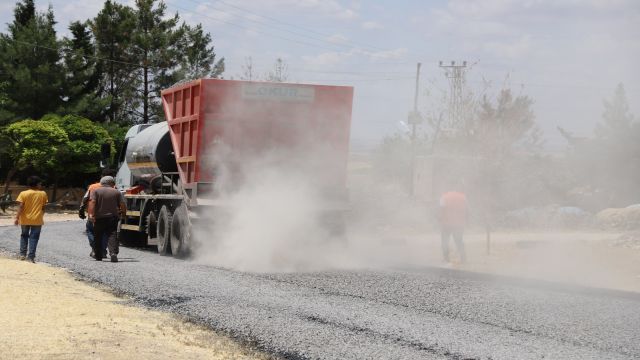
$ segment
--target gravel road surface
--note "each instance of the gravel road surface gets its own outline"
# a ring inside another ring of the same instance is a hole
[[[69,269],[82,278],[101,283],[132,297],[140,304],[181,314],[242,340],[251,342],[271,353],[287,359],[625,359],[640,359],[640,293],[585,288],[433,268],[281,274],[244,273],[160,256],[151,251],[121,247],[120,263],[98,262],[91,259],[81,220],[46,224],[38,248],[37,260]],[[15,252],[18,247],[18,227],[0,227],[0,249]]]

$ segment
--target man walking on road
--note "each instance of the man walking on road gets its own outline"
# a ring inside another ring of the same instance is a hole
[[[19,205],[14,224],[21,226],[20,249],[20,259],[23,260],[27,259],[31,262],[35,262],[35,258],[36,250],[43,224],[44,208],[48,201],[46,193],[42,190],[41,179],[36,176],[28,177],[27,184],[31,188],[21,192],[18,196],[17,201]]]
[[[441,224],[441,237],[443,257],[446,262],[449,262],[449,238],[453,236],[462,263],[466,262],[466,255],[463,240],[463,236],[468,214],[468,206],[466,197],[464,193],[457,191],[450,191],[443,194],[440,199],[439,219]]]
[[[106,236],[108,239],[108,246],[111,262],[117,262],[118,258],[119,246],[116,234],[118,219],[126,214],[126,207],[122,193],[115,188],[115,179],[111,176],[103,176],[100,181],[101,186],[91,192],[89,201],[88,214],[89,220],[93,222],[94,239],[101,239]],[[103,256],[103,249],[100,241],[94,241],[94,256],[97,261],[101,261]]]
[[[90,185],[82,199],[81,206],[79,210],[79,216],[82,220],[86,218],[85,211],[87,208],[90,197],[91,192],[101,186],[99,181]],[[91,220],[87,220],[85,230],[91,249],[90,257],[95,257],[95,252],[93,251],[95,238],[94,235],[93,223]],[[116,171],[112,169],[107,168],[101,172],[102,177],[107,176],[116,176]],[[103,257],[107,256],[106,255],[108,243],[108,240],[105,236],[102,240]]]

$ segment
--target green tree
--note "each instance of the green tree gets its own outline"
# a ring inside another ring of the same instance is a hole
[[[62,104],[62,91],[63,73],[60,63],[59,44],[56,38],[54,14],[50,7],[46,13],[36,13],[33,0],[24,0],[17,4],[14,10],[14,21],[8,25],[9,34],[0,34],[0,72],[4,77],[1,89],[3,93],[2,97],[3,110],[0,114],[0,122],[5,123],[24,118],[38,118],[47,113],[57,111]]]
[[[7,192],[10,181],[17,171],[31,166],[32,167],[46,173],[52,170],[56,167],[60,152],[70,143],[66,133],[61,127],[54,123],[49,121],[40,121],[28,119],[13,123],[4,129],[3,136],[9,144],[8,152],[13,162],[13,166],[9,171],[7,176],[3,193]]]
[[[475,119],[467,125],[466,136],[475,146],[469,150],[473,153],[480,153],[485,157],[500,161],[519,151],[529,152],[539,150],[542,144],[541,137],[541,131],[535,123],[535,116],[532,110],[533,100],[527,96],[520,96],[514,97],[509,89],[503,89],[500,93],[494,106],[485,95],[481,101]]]
[[[610,100],[604,100],[604,111],[602,115],[602,121],[596,125],[594,138],[582,139],[573,137],[565,131],[564,134],[571,146],[567,154],[567,160],[573,175],[575,187],[584,188],[596,204],[592,205],[594,208],[627,206],[631,204],[640,202],[640,190],[637,185],[640,181],[640,124],[630,111],[623,84],[619,84]]]
[[[8,111],[8,106],[10,99],[7,93],[9,86],[9,81],[5,80],[5,74],[0,74],[0,127],[4,125],[12,119],[14,115],[9,109]]]
[[[132,50],[136,60],[142,66],[134,72],[140,85],[139,92],[142,107],[141,112],[134,108],[134,110],[144,124],[157,120],[161,116],[160,91],[179,81],[179,73],[177,68],[181,59],[178,45],[186,29],[177,27],[179,19],[178,13],[170,17],[166,16],[166,5],[163,1],[158,3],[154,0],[136,0],[136,25],[132,40]]]
[[[181,67],[181,77],[186,80],[190,80],[202,78],[219,78],[225,70],[224,57],[216,62],[216,57],[210,34],[203,31],[201,23],[194,27],[183,24],[184,40],[181,41],[180,52],[183,56]]]
[[[163,1],[149,0],[136,0],[133,8],[107,0],[98,16],[90,23],[96,41],[97,55],[104,60],[98,61],[98,68],[103,70],[103,86],[109,95],[108,119],[125,123],[147,123],[157,121],[163,116],[160,98],[161,91],[184,79],[193,79],[203,77],[219,77],[224,70],[224,59],[217,60],[211,41],[211,35],[204,32],[201,25],[191,27],[186,24],[178,25],[180,19],[177,13],[170,17],[167,13],[167,6]]]
[[[124,139],[130,127],[128,125],[124,125],[115,123],[104,123],[100,125],[107,131],[111,138],[113,142],[112,151],[112,155],[113,159],[110,163],[116,166],[118,165],[118,159],[121,154],[119,153],[122,149],[124,143]]]
[[[604,99],[604,111],[602,116],[603,120],[601,123],[597,124],[595,131],[596,135],[599,139],[610,139],[623,136],[633,129],[635,117],[630,112],[625,90],[624,85],[621,83],[618,84],[610,101]]]
[[[476,157],[475,169],[468,179],[475,187],[475,192],[482,203],[479,207],[489,217],[496,211],[526,207],[548,201],[548,194],[543,175],[546,164],[546,160],[538,155],[542,146],[541,131],[536,124],[532,107],[533,101],[530,97],[523,95],[514,97],[510,89],[502,89],[499,94],[494,105],[485,94],[479,103],[475,118],[467,125],[465,141],[468,145],[466,155]],[[494,219],[486,218],[487,222],[492,223]]]
[[[88,119],[75,115],[67,115],[63,117],[53,114],[49,114],[40,120],[54,124],[64,130],[67,135],[69,140],[68,144],[57,152],[56,169],[52,173],[50,177],[53,181],[54,188],[52,201],[55,201],[55,193],[60,179],[69,178],[84,178],[99,171],[99,163],[101,159],[101,145],[108,142],[113,147],[113,142],[108,132],[102,127]]]
[[[432,143],[425,152],[419,154],[427,156],[428,180],[435,196],[453,186],[460,186],[466,190],[478,215],[482,215],[482,221],[489,229],[501,212],[510,209],[538,205],[551,200],[551,191],[548,187],[547,170],[552,164],[549,158],[541,155],[543,140],[532,109],[533,100],[525,95],[515,96],[509,88],[500,89],[494,101],[487,93],[487,87],[478,96],[465,86],[459,98],[454,102],[446,96],[443,104],[452,104],[447,108],[437,109],[434,114],[441,115],[427,117],[427,123],[433,128],[429,139]]]
[[[106,110],[111,100],[108,95],[103,97],[100,84],[103,63],[97,62],[95,54],[96,51],[89,23],[76,21],[71,23],[69,27],[72,37],[63,39],[62,46],[65,68],[65,80],[64,84],[66,99],[64,112],[83,116],[97,121],[106,119]]]
[[[96,53],[99,59],[97,65],[103,71],[99,87],[103,88],[109,100],[106,122],[113,121],[123,123],[130,123],[134,122],[133,110],[139,106],[139,98],[136,93],[137,83],[135,72],[139,67],[132,52],[131,40],[135,31],[136,23],[136,17],[134,11],[130,7],[119,4],[111,0],[106,0],[99,14],[89,23],[96,43]]]

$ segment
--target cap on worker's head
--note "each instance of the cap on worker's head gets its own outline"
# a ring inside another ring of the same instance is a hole
[[[107,185],[112,186],[110,185],[115,185],[115,181],[113,177],[111,176],[105,176],[100,179],[100,184],[103,185]]]

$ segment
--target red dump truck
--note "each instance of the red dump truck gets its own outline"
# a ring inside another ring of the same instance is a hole
[[[275,150],[282,154],[296,155],[313,144],[319,144],[332,150],[331,156],[321,160],[317,175],[328,179],[331,195],[339,201],[346,201],[346,168],[348,153],[353,91],[353,87],[240,81],[212,79],[200,79],[172,87],[162,92],[162,103],[166,120],[152,125],[136,125],[128,131],[118,161],[117,187],[125,193],[127,212],[118,229],[121,241],[137,240],[149,245],[156,245],[160,255],[172,254],[176,257],[183,257],[190,252],[192,241],[192,226],[198,226],[197,220],[207,207],[216,206],[218,191],[216,184],[220,176],[219,162],[227,162],[227,169],[241,168],[236,162],[248,162],[266,152]]]

